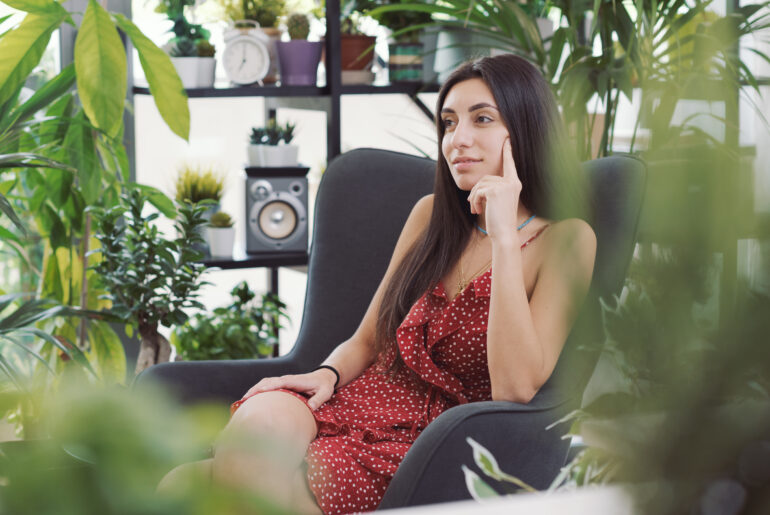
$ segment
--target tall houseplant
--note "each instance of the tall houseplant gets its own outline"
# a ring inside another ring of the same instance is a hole
[[[162,116],[173,132],[186,139],[189,132],[189,113],[186,96],[167,56],[122,15],[107,12],[99,2],[90,1],[78,29],[73,62],[30,95],[23,88],[41,59],[53,33],[64,23],[75,25],[70,13],[58,1],[35,1],[7,0],[8,5],[27,13],[20,23],[0,35],[0,173],[3,179],[0,194],[0,239],[3,251],[17,258],[21,289],[15,284],[2,285],[5,291],[36,291],[38,298],[19,303],[3,322],[3,331],[16,331],[25,335],[4,340],[0,354],[23,343],[22,353],[5,363],[2,389],[8,391],[7,377],[34,374],[36,385],[45,385],[44,390],[31,392],[35,402],[59,381],[55,374],[77,362],[105,381],[125,381],[125,353],[105,314],[87,315],[91,320],[76,317],[102,309],[101,290],[94,287],[86,255],[93,243],[90,228],[90,215],[83,210],[88,205],[108,206],[117,201],[116,184],[128,176],[128,160],[122,142],[122,119],[126,90],[126,56],[118,31],[122,29],[137,49],[153,95]],[[34,422],[22,412],[25,436],[34,435]],[[2,415],[17,411],[12,403],[1,406]]]
[[[199,261],[203,254],[193,249],[193,244],[202,242],[201,229],[206,224],[203,214],[206,207],[187,203],[179,205],[176,222],[177,236],[173,241],[164,239],[152,222],[159,214],[142,215],[148,195],[140,188],[133,188],[121,196],[122,204],[107,210],[95,210],[98,230],[97,236],[102,246],[94,252],[101,254],[101,261],[94,267],[112,302],[111,312],[137,328],[142,341],[136,368],[137,373],[154,364],[168,360],[170,356],[170,344],[158,331],[159,324],[169,327],[183,323],[188,318],[183,309],[203,307],[196,299],[204,266]]]

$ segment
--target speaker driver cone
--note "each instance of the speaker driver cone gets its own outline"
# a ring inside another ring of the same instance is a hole
[[[289,204],[279,200],[275,200],[264,205],[260,211],[258,219],[258,223],[261,230],[267,237],[278,240],[286,238],[292,234],[297,226],[297,214],[293,207]]]

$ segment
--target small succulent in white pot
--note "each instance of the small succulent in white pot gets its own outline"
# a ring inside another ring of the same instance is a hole
[[[250,136],[250,144],[248,148],[248,160],[250,166],[261,167],[290,167],[298,165],[298,146],[290,144],[294,137],[295,124],[289,123],[282,125],[278,124],[275,118],[271,118],[264,127],[254,127]]]
[[[235,233],[234,222],[230,215],[222,211],[218,211],[212,215],[208,225],[206,229],[210,252],[213,257],[232,257]]]

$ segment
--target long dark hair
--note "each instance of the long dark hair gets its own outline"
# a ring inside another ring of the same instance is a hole
[[[376,328],[375,347],[380,357],[396,356],[389,369],[394,373],[404,366],[396,347],[395,336],[397,329],[416,300],[444,277],[458,260],[469,240],[474,226],[475,216],[470,212],[467,201],[468,191],[459,190],[452,177],[441,147],[445,131],[440,116],[448,92],[458,83],[475,78],[481,79],[491,91],[509,133],[517,171],[523,186],[519,201],[538,216],[555,219],[582,215],[576,208],[579,189],[575,181],[580,167],[568,151],[562,122],[549,86],[537,69],[523,58],[510,54],[486,57],[463,64],[452,73],[439,92],[436,110],[438,156],[432,215],[428,226],[411,247],[386,286],[379,310]]]

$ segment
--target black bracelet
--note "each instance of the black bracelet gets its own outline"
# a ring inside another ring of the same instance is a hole
[[[322,369],[327,369],[331,371],[335,374],[336,378],[336,380],[334,386],[334,390],[336,391],[338,385],[340,380],[340,375],[338,371],[333,367],[329,365],[321,365],[319,366],[313,370],[313,372]]]

